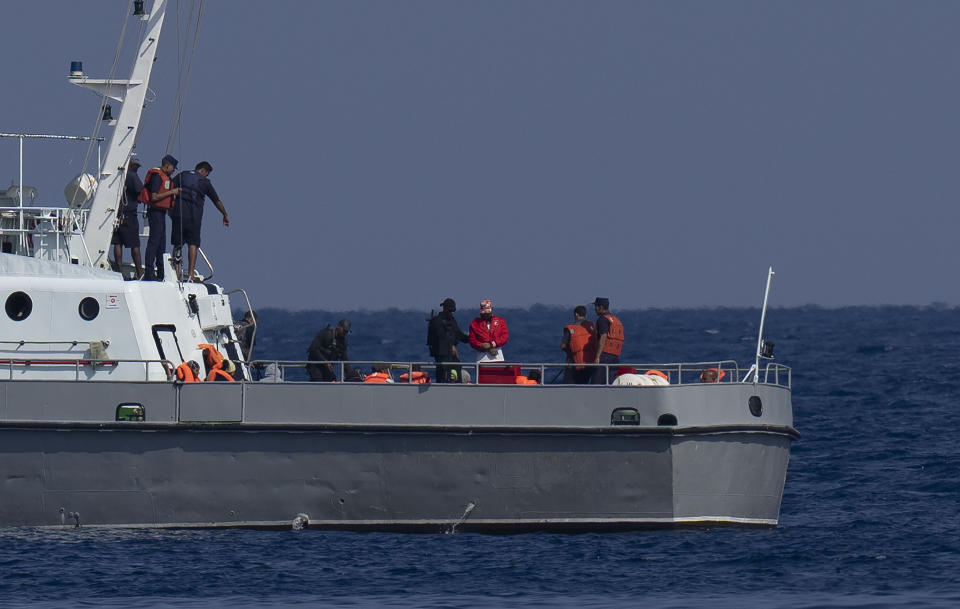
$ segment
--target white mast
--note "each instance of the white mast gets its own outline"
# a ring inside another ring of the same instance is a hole
[[[758,383],[759,368],[760,360],[762,356],[764,343],[763,337],[763,333],[771,283],[772,278],[775,274],[772,268],[769,266],[763,303],[759,330],[755,364],[753,368],[754,383]]]
[[[92,265],[106,269],[110,268],[107,254],[118,208],[122,201],[127,166],[136,138],[168,0],[155,0],[150,13],[142,15],[139,19],[147,21],[146,33],[139,46],[136,60],[129,80],[91,79],[82,74],[71,74],[69,82],[85,87],[122,104],[105,156],[99,178],[99,185],[89,205],[89,213],[83,236]],[[86,259],[81,259],[80,264],[86,263]]]

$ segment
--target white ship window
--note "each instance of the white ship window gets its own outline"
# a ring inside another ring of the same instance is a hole
[[[89,297],[85,297],[80,302],[78,309],[79,315],[85,320],[89,321],[94,319],[99,315],[100,309],[99,303],[95,298]]]
[[[6,312],[9,318],[15,321],[21,321],[27,318],[32,311],[32,299],[25,292],[19,291],[10,294],[6,300],[5,306]]]

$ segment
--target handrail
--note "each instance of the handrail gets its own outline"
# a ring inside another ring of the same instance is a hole
[[[237,288],[223,293],[227,296],[238,292],[242,294],[245,300],[247,307],[247,311],[250,312],[253,318],[253,309],[248,295],[245,290],[241,288]],[[253,331],[250,342],[251,346],[249,355],[252,355],[252,350],[255,343],[257,328],[257,322],[254,316]],[[234,324],[235,333],[236,331],[236,324]]]
[[[31,366],[70,366],[74,368],[74,380],[92,381],[92,379],[81,378],[80,369],[89,367],[95,370],[100,366],[116,366],[122,363],[138,363],[143,364],[144,372],[144,381],[149,381],[150,364],[159,364],[163,367],[167,381],[172,380],[174,365],[167,359],[130,359],[120,358],[98,359],[91,358],[87,359],[18,358],[0,359],[0,365],[7,365],[9,380],[14,380],[13,375],[15,368],[27,368]]]
[[[436,373],[437,366],[456,367],[472,371],[471,382],[479,378],[481,369],[519,368],[522,373],[534,370],[539,371],[542,384],[555,385],[565,370],[579,367],[585,364],[542,362],[435,362],[431,361],[413,362],[399,362],[383,360],[356,360],[346,361],[324,360],[252,360],[247,364],[253,369],[262,369],[272,364],[281,373],[272,380],[278,382],[287,377],[288,370],[304,370],[311,365],[334,365],[340,382],[360,382],[356,381],[343,381],[348,368],[383,366],[393,370],[404,370],[408,375],[408,383],[412,383],[412,372],[417,370]],[[706,362],[640,363],[587,364],[589,368],[605,370],[609,385],[618,375],[619,368],[630,368],[642,375],[649,370],[657,370],[667,375],[670,385],[702,384],[699,380],[701,373],[712,368],[724,373],[718,384],[754,384],[739,380],[743,369],[734,361],[729,360]],[[790,368],[781,364],[767,363],[763,380],[759,384],[791,387],[792,373]],[[551,379],[547,377],[548,372],[554,373]]]
[[[30,345],[66,344],[74,346],[84,343],[88,345],[97,342],[103,342],[109,346],[109,341],[87,340],[79,340],[75,339],[71,340],[48,340],[44,341],[32,340],[22,340],[0,340],[0,344],[14,344],[19,346]]]

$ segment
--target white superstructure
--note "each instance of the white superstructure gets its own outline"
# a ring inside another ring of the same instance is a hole
[[[94,79],[84,75],[79,61],[72,65],[69,81],[99,93],[103,102],[120,102],[117,117],[104,122],[112,129],[100,166],[69,181],[65,190],[67,207],[37,206],[35,189],[14,187],[0,203],[8,205],[0,209],[0,299],[4,300],[5,314],[0,317],[0,374],[6,378],[40,380],[168,380],[176,366],[191,359],[204,366],[199,344],[214,344],[226,358],[241,360],[233,327],[229,296],[213,283],[180,283],[166,255],[166,282],[124,281],[124,275],[111,269],[108,257],[110,242],[124,193],[126,170],[136,139],[167,4],[165,0],[155,0],[151,12],[131,16],[146,23],[131,74],[127,79]],[[63,139],[102,139],[62,136],[6,134],[14,138],[41,137]]]

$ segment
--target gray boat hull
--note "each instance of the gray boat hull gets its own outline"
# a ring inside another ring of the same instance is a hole
[[[689,387],[715,391],[715,399],[700,403],[701,391],[682,392],[683,387],[645,388],[455,387],[216,384],[186,387],[154,383],[35,383],[32,392],[21,382],[1,384],[0,421],[0,526],[238,526],[289,527],[298,514],[306,514],[310,527],[392,530],[590,530],[702,524],[776,525],[794,431],[789,413],[789,391],[770,386]],[[639,410],[641,426],[610,426],[610,407],[629,403]],[[116,406],[124,401],[145,404],[147,421],[114,422]],[[531,425],[540,396],[550,394],[551,424]],[[748,395],[764,393],[766,416],[752,416],[745,406]],[[406,412],[407,424],[383,423],[387,406]],[[650,425],[665,407],[680,420],[677,426]],[[710,422],[729,400],[741,414]]]

